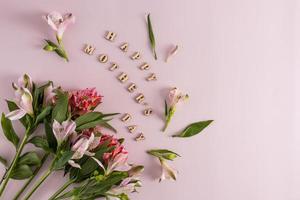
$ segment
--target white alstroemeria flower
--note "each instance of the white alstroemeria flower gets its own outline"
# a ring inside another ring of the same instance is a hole
[[[162,169],[161,169],[162,171],[161,176],[159,180],[159,182],[160,182],[166,179],[171,179],[176,180],[178,172],[177,170],[170,167],[166,162],[167,161],[163,159],[159,159],[161,164]]]
[[[53,84],[51,81],[48,86],[44,89],[44,98],[43,102],[44,100],[43,104],[46,105],[52,104],[54,100],[54,98],[56,95],[55,91],[57,88],[53,86]]]
[[[13,111],[7,114],[6,115],[7,118],[11,120],[16,120],[20,119],[26,115],[27,114],[31,115],[32,116],[34,114],[33,109],[32,102],[33,104],[33,98],[31,93],[29,90],[29,89],[21,87],[22,88],[18,88],[15,92],[15,102],[19,109]]]
[[[172,89],[171,89],[168,95],[168,104],[169,108],[175,108],[178,103],[185,101],[189,97],[188,95],[183,93],[178,89],[176,87]]]
[[[83,137],[80,138],[71,148],[71,149],[74,153],[72,157],[68,162],[71,166],[76,168],[80,168],[80,165],[74,162],[76,161],[73,160],[77,160],[83,157],[83,155],[86,155],[91,157],[95,155],[95,153],[93,153],[90,151],[94,149],[95,148],[96,148],[100,141],[100,137],[95,137],[93,132],[89,138]],[[96,162],[98,161],[97,159],[93,157],[93,158]]]
[[[32,80],[30,76],[26,74],[25,74],[21,77],[19,77],[17,83],[13,83],[12,85],[13,87],[16,91],[21,89],[22,88],[26,88],[31,92],[32,92],[33,84]]]
[[[68,138],[71,134],[75,132],[76,127],[76,123],[75,122],[71,120],[67,120],[61,123],[61,124],[57,121],[55,119],[52,126],[53,132],[54,134],[58,143],[59,144]]]
[[[47,22],[54,31],[56,31],[56,35],[59,42],[61,41],[65,30],[66,30],[69,25],[75,23],[75,18],[72,13],[67,13],[63,15],[58,12],[54,11],[45,16],[45,18]]]

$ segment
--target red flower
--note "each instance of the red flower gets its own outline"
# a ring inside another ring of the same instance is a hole
[[[108,135],[102,135],[100,141],[99,145],[101,145],[106,142],[109,141],[108,147],[114,147],[114,148],[111,152],[103,154],[103,161],[108,165],[111,167],[113,166],[113,168],[118,166],[114,166],[116,165],[122,165],[126,163],[128,155],[128,153],[125,149],[123,145],[121,145],[119,141],[115,137]]]
[[[83,114],[89,112],[93,110],[101,103],[102,97],[102,96],[98,94],[95,88],[90,88],[92,89],[86,88],[88,89],[74,91],[70,93],[70,102],[71,110],[73,114]]]

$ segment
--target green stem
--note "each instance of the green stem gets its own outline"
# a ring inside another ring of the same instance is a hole
[[[175,112],[175,109],[174,108],[170,108],[168,113],[166,117],[165,125],[162,130],[164,132],[165,132],[167,128],[170,123],[173,116]]]
[[[73,179],[71,179],[68,181],[57,190],[49,199],[50,200],[55,200],[55,198],[59,195],[73,183],[76,181]]]
[[[47,178],[52,172],[51,167],[50,167],[39,180],[34,186],[32,190],[25,196],[24,200],[26,200],[30,199],[30,198],[33,194],[38,188]]]
[[[18,149],[17,150],[17,151],[10,167],[5,175],[5,177],[3,181],[0,186],[0,196],[2,195],[5,189],[10,178],[11,174],[17,163],[19,157],[22,152],[23,149],[31,132],[30,128],[29,130],[27,130],[23,139]]]
[[[49,154],[50,153],[46,153],[43,157],[41,161],[41,165],[35,169],[35,170],[29,180],[27,180],[27,181],[15,196],[13,200],[15,200],[19,199],[20,196],[25,190],[32,181],[36,176],[46,160],[48,158]]]

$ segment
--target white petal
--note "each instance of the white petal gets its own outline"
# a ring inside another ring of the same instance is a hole
[[[70,160],[69,159],[68,164],[70,164],[72,167],[81,169],[81,166],[73,161],[74,160]]]
[[[76,127],[76,123],[74,121],[70,120],[68,121],[64,121],[62,124],[63,127],[65,132],[64,139],[70,135],[74,132],[75,132]]]
[[[18,104],[19,104],[20,108],[24,110],[29,114],[33,114],[33,108],[32,104],[33,102],[33,98],[30,92],[27,88],[23,88],[24,92],[22,95],[20,100]]]
[[[16,110],[15,110],[5,115],[5,117],[13,121],[13,120],[17,120],[20,119],[26,115],[26,112],[24,110],[20,109]]]
[[[63,139],[62,127],[60,123],[57,121],[55,119],[52,125],[52,129],[55,137],[57,141],[62,141]]]
[[[104,166],[101,162],[102,161],[100,161],[94,157],[91,158],[105,171],[105,167]]]
[[[88,151],[87,150],[84,154],[90,157],[94,156],[96,154],[94,153]]]

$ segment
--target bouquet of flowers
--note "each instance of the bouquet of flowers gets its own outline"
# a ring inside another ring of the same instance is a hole
[[[69,175],[69,180],[54,193],[50,199],[82,199],[91,200],[100,197],[104,197],[108,199],[129,199],[127,195],[131,192],[135,192],[137,188],[141,186],[139,176],[145,167],[138,165],[127,164],[128,157],[128,153],[123,145],[124,139],[119,139],[105,133],[106,128],[116,132],[116,131],[109,123],[113,116],[119,113],[110,113],[106,114],[95,110],[102,101],[102,96],[98,94],[95,88],[75,91],[67,91],[60,87],[55,87],[51,81],[43,85],[39,86],[34,83],[29,76],[25,74],[17,82],[12,84],[15,91],[15,99],[12,101],[7,100],[8,108],[10,112],[6,114],[2,113],[1,123],[4,135],[15,147],[16,153],[11,163],[8,166],[5,159],[1,156],[0,160],[6,167],[5,173],[1,180],[0,187],[0,196],[2,195],[10,179],[22,180],[28,179],[22,188],[16,195],[14,199],[18,199],[34,179],[39,172],[46,159],[51,159],[51,163],[48,168],[40,178],[36,182],[26,195],[24,199],[29,199],[49,175],[59,170],[64,170],[64,175]],[[21,140],[15,132],[12,121],[19,120],[24,127],[25,131]],[[43,157],[36,151],[24,152],[23,149],[28,144],[32,144],[43,150]],[[44,125],[45,134],[41,136],[35,133],[39,125]],[[67,190],[74,182],[78,185],[74,188]]]

